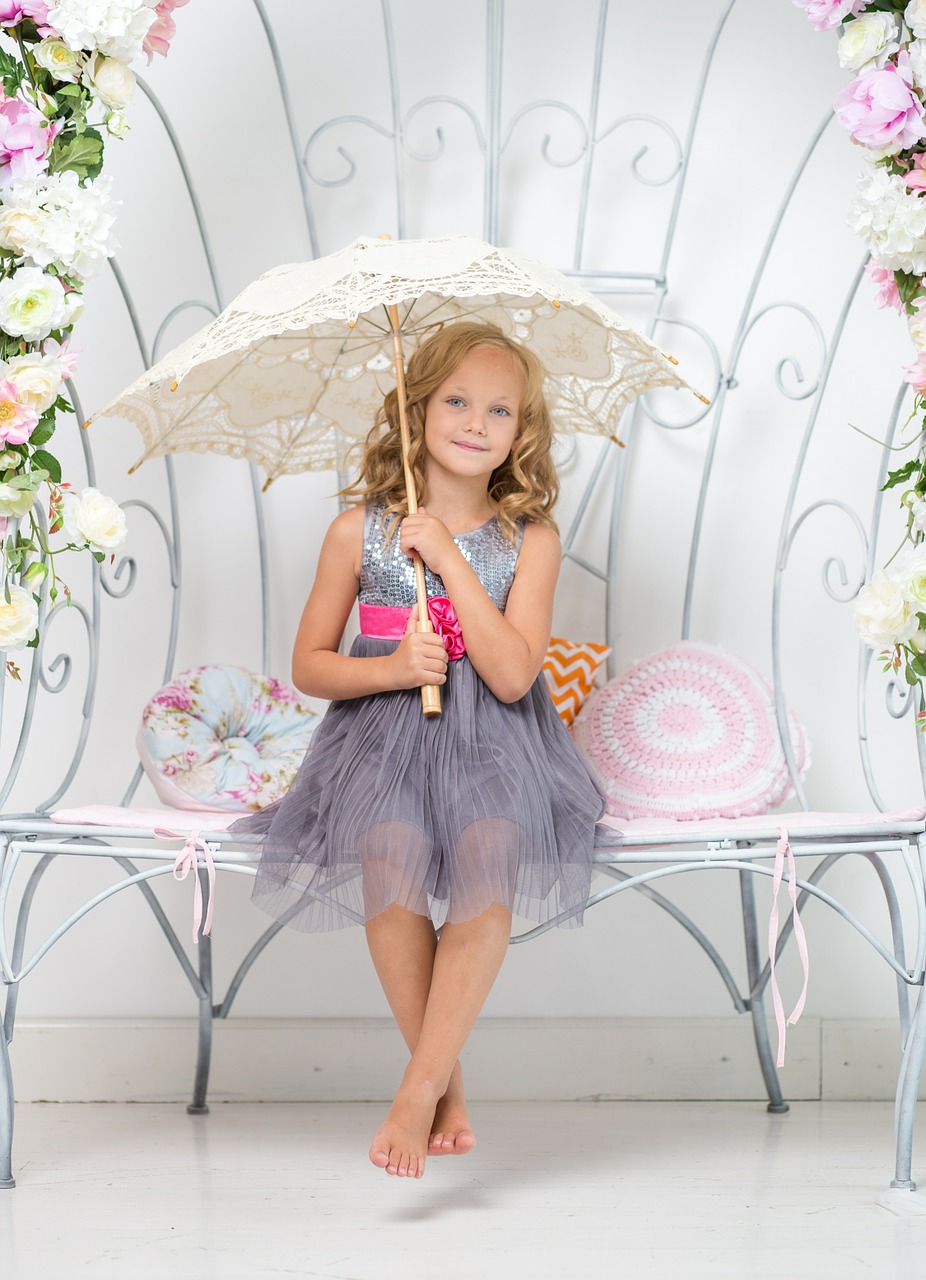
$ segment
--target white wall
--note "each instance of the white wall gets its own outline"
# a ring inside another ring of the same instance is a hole
[[[669,312],[706,330],[726,364],[756,263],[795,164],[842,83],[833,38],[816,35],[799,12],[783,0],[739,0],[722,35],[706,94],[669,271]],[[177,12],[176,48],[145,75],[169,113],[188,159],[214,245],[224,302],[262,270],[310,254],[295,171],[266,46],[249,0],[201,0]],[[773,312],[752,333],[730,395],[707,516],[692,636],[734,647],[769,671],[772,579],[781,515],[809,404],[787,401],[774,387],[775,368],[789,354],[810,374],[819,361],[810,327],[793,313]],[[728,999],[690,941],[648,904],[622,898],[590,914],[585,930],[556,933],[512,952],[486,1009],[495,1017],[714,1016],[728,1012]],[[822,513],[802,530],[784,598],[785,673],[790,700],[809,727],[815,755],[808,783],[816,808],[868,809],[855,739],[854,686],[857,654],[848,607],[830,601],[819,583],[824,559],[838,552],[858,575],[861,553],[845,517]],[[256,566],[246,471],[239,463],[208,456],[179,456],[185,593],[176,669],[201,662],[260,663],[259,628],[253,594]],[[687,549],[709,419],[687,432],[667,432],[643,421],[632,466],[627,538],[618,587],[619,668],[678,636]],[[143,904],[125,895],[87,918],[25,982],[19,1011],[26,1017],[171,1017],[192,1011],[191,997]],[[152,520],[135,511],[128,550],[138,559],[139,585],[124,601],[103,598],[104,629],[96,717],[84,760],[65,802],[118,801],[134,768],[134,730],[141,707],[160,683],[167,624],[166,563]],[[137,101],[129,141],[107,147],[122,201],[120,258],[150,341],[162,317],[177,300],[212,293],[175,163],[148,102]],[[850,422],[876,435],[883,429],[908,349],[897,317],[876,312],[867,282],[853,307],[797,503],[837,496],[869,512],[879,451],[849,428]],[[388,119],[379,6],[370,0],[340,5],[269,0],[303,134],[341,110]],[[793,201],[755,306],[790,298],[811,309],[829,334],[863,250],[844,223],[857,165],[849,140],[830,127]],[[633,5],[617,2],[609,31],[601,119],[639,110],[660,115],[682,133],[719,0]],[[285,1017],[369,1017],[386,1012],[359,929],[331,936],[282,935],[265,954],[239,998],[241,1015]],[[514,0],[506,28],[510,103],[560,96],[585,113],[597,6],[592,0]],[[395,0],[404,107],[431,93],[464,94],[482,112],[482,5],[445,0]],[[549,126],[556,156],[575,150],[574,133],[550,116],[524,122],[503,172],[507,200],[498,238],[564,266],[580,168],[538,170],[536,149]],[[273,597],[273,672],[287,676],[291,641],[323,532],[335,508],[332,475],[280,480],[267,497]],[[617,269],[646,269],[657,260],[669,189],[641,187],[627,173],[639,134],[613,138],[613,159],[594,187],[586,261]],[[844,925],[814,907],[808,913],[813,970],[808,1013],[834,1018],[890,1016],[894,983]],[[464,168],[475,159],[471,131],[460,113],[446,110],[447,162],[412,167],[407,235],[481,231],[481,190]],[[62,695],[39,694],[38,723],[10,809],[30,809],[52,790],[75,739],[86,647],[77,611],[57,625],[57,647],[74,655],[75,675]],[[75,344],[84,350],[78,388],[87,414],[140,372],[140,360],[113,280],[107,272],[92,288]],[[362,173],[354,185],[318,198],[323,252],[363,234],[397,230],[388,195],[389,145],[370,134],[355,143]],[[143,498],[165,507],[164,466],[157,460],[126,476],[141,448],[133,427],[113,421],[92,428],[97,484],[120,499]],[[220,884],[215,929],[219,986],[263,926],[242,876]],[[885,803],[902,808],[919,798],[911,725],[880,718],[874,736]],[[675,895],[737,956],[737,888],[732,876],[684,877]],[[35,907],[37,934],[106,877],[101,868],[57,867]],[[601,601],[573,571],[563,581],[556,627],[579,638],[601,638]],[[667,330],[691,380],[711,390],[712,368],[704,343]],[[873,876],[847,867],[838,874],[841,895],[862,908],[874,895]],[[165,890],[171,916],[187,936],[189,885]],[[565,479],[564,515],[573,510],[588,448]],[[168,327],[161,353],[202,322],[193,312]],[[77,430],[65,446],[72,478],[84,479]],[[87,599],[86,565],[64,574]],[[434,141],[419,119],[411,136],[422,149]],[[326,142],[319,165],[342,164]],[[902,532],[893,512],[885,546]],[[787,959],[783,983],[797,983]],[[6,729],[5,758],[16,741]]]

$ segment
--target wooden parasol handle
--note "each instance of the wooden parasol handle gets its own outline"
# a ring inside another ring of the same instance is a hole
[[[418,511],[417,489],[410,465],[411,443],[407,412],[404,358],[397,306],[386,306],[391,327],[397,390],[401,447],[409,514],[414,514]],[[418,614],[417,631],[425,633],[435,631],[428,612],[428,601],[424,565],[420,556],[416,551],[413,556]],[[441,715],[441,700],[439,686],[425,685],[421,687],[422,711],[427,718]]]

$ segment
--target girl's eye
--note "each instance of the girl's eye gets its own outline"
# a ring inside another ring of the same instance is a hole
[[[509,410],[502,406],[496,406],[490,411],[494,414],[501,416],[510,416]]]
[[[449,397],[447,403],[452,406],[462,406],[465,402],[459,397]]]

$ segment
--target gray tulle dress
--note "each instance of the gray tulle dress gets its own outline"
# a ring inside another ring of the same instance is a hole
[[[580,925],[589,890],[597,821],[605,810],[602,792],[554,708],[542,673],[524,697],[508,705],[497,700],[464,656],[449,663],[440,717],[425,718],[418,689],[394,691],[332,702],[288,791],[279,801],[234,823],[231,831],[262,834],[262,857],[252,897],[273,916],[303,930],[330,930],[365,921],[394,903],[431,917],[436,925],[473,918],[495,902],[530,920]],[[410,608],[416,599],[412,562],[383,531],[381,504],[370,504],[366,511],[359,600],[362,605]],[[499,609],[504,611],[524,527],[513,544],[495,519],[454,539]],[[380,656],[393,651],[398,641],[360,634],[351,648],[351,656]],[[428,596],[445,596],[443,582],[428,571]]]

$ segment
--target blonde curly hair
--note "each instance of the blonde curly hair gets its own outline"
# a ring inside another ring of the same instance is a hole
[[[424,442],[424,426],[428,399],[471,351],[487,348],[506,351],[522,375],[524,388],[518,415],[518,432],[508,457],[490,476],[487,495],[497,506],[501,529],[513,539],[519,517],[556,528],[551,512],[558,496],[559,485],[551,455],[553,424],[543,393],[543,370],[536,356],[491,324],[464,321],[445,325],[421,343],[408,362],[406,374],[406,399],[411,443],[410,464],[419,499],[424,491],[427,454]],[[358,478],[340,492],[350,504],[381,500],[385,502],[384,521],[393,516],[391,526],[408,514],[401,447],[397,389],[390,390],[366,440]]]

